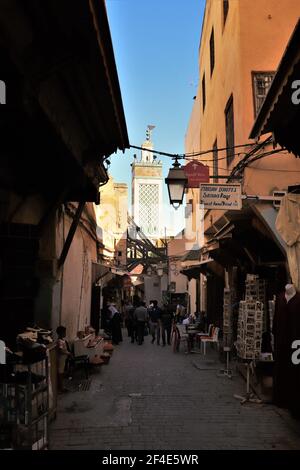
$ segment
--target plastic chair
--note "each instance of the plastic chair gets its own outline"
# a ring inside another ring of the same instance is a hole
[[[206,343],[208,343],[217,344],[217,348],[219,348],[219,338],[218,340],[219,330],[221,330],[217,327],[213,327],[212,329],[211,336],[209,337],[204,337],[200,338],[201,340],[201,351],[202,349],[202,343],[203,345],[203,352],[205,356],[206,354]]]
[[[208,332],[207,333],[201,332],[197,333],[196,338],[197,343],[198,341],[198,346],[200,349],[200,344],[201,338],[210,338],[212,335],[212,330],[214,326],[213,324],[210,324],[208,328]]]

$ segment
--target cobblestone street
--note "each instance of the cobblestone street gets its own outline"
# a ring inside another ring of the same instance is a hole
[[[232,396],[236,393],[244,395],[245,383],[239,375],[231,379],[216,377],[221,364],[211,349],[206,357],[195,354],[186,355],[182,352],[174,354],[170,348],[151,344],[150,337],[146,337],[144,346],[131,345],[124,333],[123,343],[116,347],[109,364],[93,375],[89,391],[70,392],[60,397],[57,418],[50,427],[50,449],[95,449],[99,450],[134,449],[170,449],[177,450],[192,449],[196,450],[211,449],[300,449],[300,424],[290,418],[289,414],[271,405],[247,404],[243,406]]]

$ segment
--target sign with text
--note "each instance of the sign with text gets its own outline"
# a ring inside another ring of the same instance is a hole
[[[209,181],[209,167],[196,160],[193,160],[183,167],[184,172],[186,176],[188,179],[188,185],[187,183],[188,188],[199,188],[200,184],[203,183],[208,183]]]
[[[242,208],[241,191],[241,184],[215,184],[200,184],[200,203],[204,205],[204,209],[236,210],[240,210]]]

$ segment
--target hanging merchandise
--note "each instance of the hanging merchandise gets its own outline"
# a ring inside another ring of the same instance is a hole
[[[247,359],[252,360],[259,359],[261,353],[263,309],[263,303],[256,301],[249,300],[245,301],[241,301],[239,309],[238,331],[237,346],[238,356],[243,359]]]
[[[223,328],[224,346],[227,347],[231,347],[232,343],[233,331],[233,314],[232,310],[233,302],[233,296],[231,290],[227,288],[224,289],[223,312]]]
[[[260,281],[258,275],[249,275],[248,273],[246,280],[246,293],[245,300],[240,302],[239,307],[238,332],[237,341],[237,348],[238,356],[243,359],[252,360],[259,359],[261,352],[262,337],[263,329],[264,307],[264,303],[257,299],[262,298],[265,284]]]
[[[276,228],[279,233],[287,245],[287,258],[292,281],[296,288],[300,290],[300,232],[299,228],[300,208],[300,194],[293,194],[291,191],[282,198],[280,207],[276,222]]]

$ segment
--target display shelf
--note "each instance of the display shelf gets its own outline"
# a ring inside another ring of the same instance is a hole
[[[12,438],[12,448],[21,450],[24,449],[36,449],[41,450],[48,447],[48,421],[49,399],[49,374],[48,357],[46,356],[41,360],[28,364],[17,364],[14,366],[15,378],[19,372],[24,373],[25,378],[24,383],[17,383],[17,381],[7,384],[1,384],[0,391],[2,399],[5,399],[5,421],[13,426]],[[37,383],[37,374],[39,380]]]

